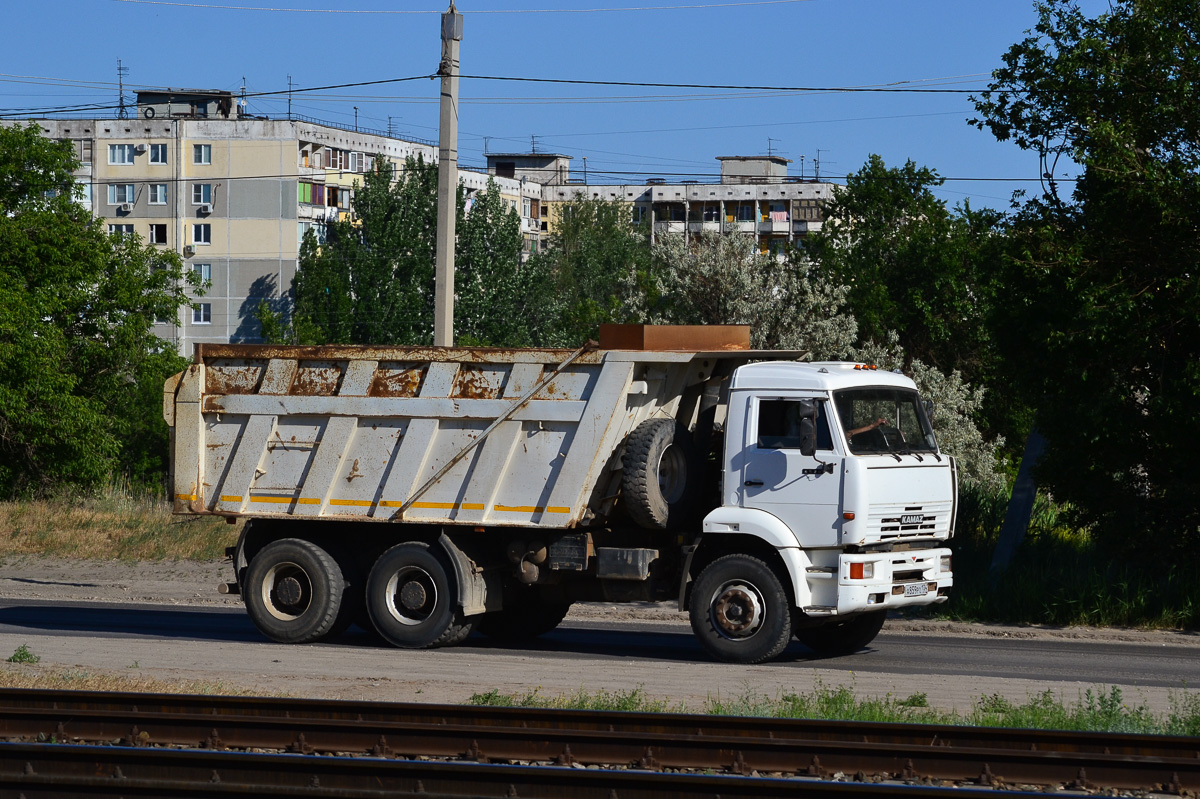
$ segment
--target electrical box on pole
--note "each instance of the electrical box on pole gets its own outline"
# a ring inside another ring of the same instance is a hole
[[[463,28],[463,19],[451,1],[448,12],[443,14],[441,31],[442,55],[438,71],[441,81],[438,186],[438,213],[436,237],[436,262],[434,340],[434,346],[453,346],[454,261],[456,234],[458,91],[460,63],[459,50]]]

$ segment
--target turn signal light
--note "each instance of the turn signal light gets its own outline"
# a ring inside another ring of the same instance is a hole
[[[874,576],[874,563],[853,562],[849,564],[849,575],[850,579],[862,580],[863,579],[872,579]]]
[[[855,513],[851,511],[847,511],[843,513],[843,520],[851,521],[855,519]]]

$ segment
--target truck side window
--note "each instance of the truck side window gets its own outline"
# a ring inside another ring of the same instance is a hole
[[[757,447],[765,449],[798,449],[800,445],[800,402],[786,400],[760,400],[758,407]],[[828,425],[825,402],[818,401],[816,422],[817,450],[833,450],[832,436]]]

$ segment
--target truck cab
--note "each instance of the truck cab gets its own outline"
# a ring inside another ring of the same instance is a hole
[[[956,496],[954,459],[939,452],[926,407],[910,378],[861,364],[771,361],[744,365],[735,370],[728,385],[721,505],[704,518],[702,538],[693,555],[703,563],[689,592],[693,628],[711,653],[729,660],[765,659],[786,644],[785,627],[812,648],[828,654],[865,647],[880,630],[887,610],[945,602],[953,583],[950,552],[943,544],[952,536]],[[788,607],[774,607],[782,593]],[[746,536],[760,543],[748,546]]]

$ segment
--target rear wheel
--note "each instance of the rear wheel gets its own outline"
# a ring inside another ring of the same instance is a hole
[[[336,630],[345,585],[340,567],[326,551],[311,542],[300,539],[283,539],[267,545],[250,561],[243,593],[248,614],[258,629],[271,639],[283,643],[307,643],[321,639]]]
[[[702,571],[693,588],[689,612],[693,632],[706,650],[719,659],[731,662],[749,664],[761,662],[776,657],[784,650],[792,634],[790,603],[782,582],[772,569],[763,561],[747,555],[733,554],[716,559]]]
[[[881,611],[861,614],[844,620],[831,622],[816,627],[798,628],[794,634],[798,641],[818,654],[832,656],[852,653],[869,645],[879,633],[886,619],[886,612]]]
[[[367,609],[377,632],[393,645],[406,648],[424,648],[451,645],[466,639],[474,623],[462,619],[456,608],[456,593],[451,569],[440,555],[422,542],[409,542],[392,547],[377,560],[370,573],[366,588]]]

